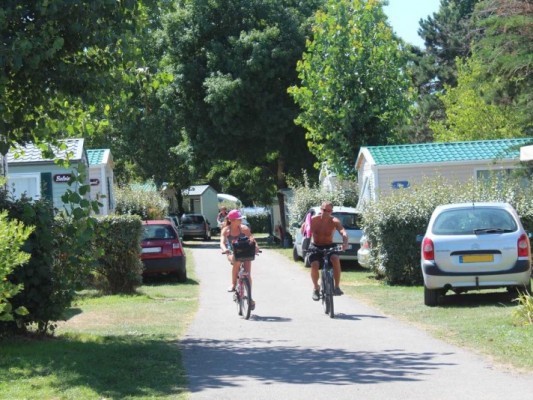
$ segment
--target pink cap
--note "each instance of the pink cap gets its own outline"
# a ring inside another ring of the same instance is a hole
[[[242,219],[242,216],[239,210],[233,209],[235,210],[230,211],[227,216],[229,220],[233,220]]]

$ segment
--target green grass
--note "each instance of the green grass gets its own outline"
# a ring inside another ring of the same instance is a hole
[[[143,285],[134,296],[98,296],[91,292],[82,292],[69,313],[67,322],[59,324],[54,337],[4,339],[0,345],[0,399],[187,399],[186,378],[178,342],[197,310],[198,285],[194,278],[193,259],[189,251],[187,265],[189,278],[187,284],[176,284],[163,279]]]
[[[533,343],[533,326],[518,323],[512,312],[519,306],[505,290],[472,292],[459,295],[448,292],[440,307],[426,307],[423,303],[423,287],[388,286],[375,279],[370,271],[361,268],[355,263],[343,263],[342,286],[345,293],[356,298],[388,315],[410,323],[429,332],[433,336],[448,342],[487,356],[497,364],[521,371],[531,371],[533,367],[533,357],[531,357],[531,347]],[[292,249],[278,249],[280,253],[292,260]],[[298,266],[305,270],[303,263],[299,261]]]

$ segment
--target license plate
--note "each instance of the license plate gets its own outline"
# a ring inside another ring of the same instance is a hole
[[[161,252],[161,247],[150,247],[146,248],[142,248],[142,253],[157,253]]]
[[[461,263],[468,263],[489,262],[493,262],[494,258],[493,254],[475,254],[471,255],[464,255],[459,257],[460,264]]]

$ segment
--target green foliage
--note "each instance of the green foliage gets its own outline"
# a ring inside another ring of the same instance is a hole
[[[14,310],[8,300],[22,290],[22,284],[16,285],[7,280],[7,276],[12,273],[15,268],[27,262],[31,255],[19,250],[34,229],[32,227],[28,227],[16,220],[9,221],[5,210],[0,213],[0,321],[13,321],[13,313],[21,315],[27,312],[26,308],[22,306]]]
[[[14,143],[49,141],[63,135],[78,135],[83,132],[89,135],[93,133],[98,122],[91,117],[97,108],[103,109],[117,82],[117,73],[132,54],[126,49],[130,42],[126,34],[134,30],[140,12],[143,8],[140,1],[80,0],[38,0],[23,2],[16,0],[3,0],[0,12],[0,32],[3,42],[3,50],[0,59],[0,132],[7,133],[0,142],[8,147]]]
[[[452,87],[445,85],[446,92],[438,96],[445,108],[446,118],[429,124],[434,133],[434,140],[439,141],[451,141],[514,138],[523,136],[521,124],[522,117],[513,112],[513,107],[495,104],[487,100],[483,95],[491,90],[493,83],[488,81],[483,81],[481,60],[474,55],[470,58],[464,61],[457,59],[457,87]]]
[[[254,233],[270,233],[270,226],[271,222],[270,218],[270,214],[265,212],[265,213],[256,214],[250,215],[246,215],[247,220],[250,224],[251,231]]]
[[[9,281],[15,285],[23,285],[23,290],[13,297],[11,303],[14,309],[23,306],[30,312],[26,315],[16,315],[13,323],[0,323],[0,331],[4,332],[13,331],[24,331],[27,325],[35,322],[42,331],[46,331],[49,321],[59,319],[65,309],[70,303],[70,298],[59,282],[62,278],[53,267],[54,260],[55,240],[53,233],[54,223],[52,205],[44,201],[30,202],[28,198],[23,197],[19,200],[13,202],[0,195],[0,209],[6,210],[10,219],[20,221],[26,226],[33,226],[34,230],[24,244],[22,250],[31,254],[29,261],[14,269],[9,276]]]
[[[464,184],[451,183],[443,178],[429,179],[418,185],[414,185],[410,188],[398,190],[387,196],[382,196],[377,202],[366,203],[363,214],[362,226],[372,245],[371,267],[377,277],[383,277],[388,284],[417,285],[422,284],[422,275],[420,271],[420,244],[415,241],[417,234],[424,234],[432,212],[437,205],[458,202],[487,201],[496,201],[507,202],[514,206],[520,216],[526,230],[531,230],[533,226],[533,184],[524,185],[523,178],[519,177],[515,179],[510,178],[505,181],[494,179],[484,183],[471,182]]]
[[[513,316],[515,319],[518,325],[533,325],[533,295],[526,293],[521,293],[515,301],[519,304],[518,305],[513,312]]]
[[[160,43],[164,48],[163,64],[175,77],[172,88],[176,97],[173,101],[180,107],[178,117],[183,124],[183,136],[189,147],[195,175],[202,178],[207,175],[215,187],[233,193],[248,204],[252,199],[268,205],[275,189],[285,188],[285,174],[299,170],[303,165],[311,167],[312,159],[307,149],[303,130],[292,123],[299,109],[287,93],[287,88],[297,81],[295,66],[305,46],[305,37],[309,24],[308,19],[323,0],[228,0],[220,1],[192,0],[178,3],[175,12],[168,15],[163,24],[163,39]]]
[[[502,105],[514,107],[514,113],[521,115],[523,129],[529,132],[533,129],[533,120],[530,110],[530,105],[533,98],[533,61],[531,55],[533,51],[533,32],[531,28],[533,21],[533,11],[530,0],[484,0],[478,4],[473,18],[478,32],[478,39],[473,46],[478,57],[484,73],[483,81],[491,84],[485,95],[496,103]]]
[[[293,193],[288,205],[288,211],[289,227],[300,224],[309,208],[316,206],[320,206],[323,201],[331,201],[336,206],[356,207],[358,200],[358,189],[356,181],[347,182],[343,185],[338,187],[332,191],[326,189],[315,184],[311,184],[306,171],[302,171],[303,181],[300,182],[294,179],[290,181]]]
[[[160,193],[156,191],[153,183],[148,182],[147,184],[132,184],[125,186],[115,188],[115,195],[116,203],[115,214],[138,215],[144,220],[155,219],[161,219],[167,214],[168,202]]]
[[[142,283],[142,273],[143,267],[140,258],[140,244],[142,233],[142,226],[140,216],[121,215],[117,216],[108,216],[98,219],[97,232],[95,246],[99,249],[101,254],[94,272],[94,284],[106,294],[133,293]]]
[[[297,66],[301,86],[293,86],[288,90],[302,110],[295,122],[305,128],[309,149],[319,162],[327,161],[336,173],[342,176],[354,175],[354,156],[362,145],[386,143],[392,130],[404,121],[409,105],[409,82],[402,70],[406,66],[399,42],[394,36],[382,8],[382,2],[375,0],[328,0],[324,9],[316,13],[313,20],[313,38],[307,42],[306,51]]]
[[[444,105],[435,95],[445,92],[444,86],[455,87],[457,72],[455,62],[457,58],[463,59],[470,54],[472,31],[471,15],[475,6],[480,0],[442,0],[438,11],[432,15],[420,21],[419,34],[424,39],[425,47],[423,51],[415,47],[408,48],[411,56],[409,72],[417,93],[416,102],[413,107],[411,125],[402,129],[402,134],[408,137],[411,142],[421,142],[432,141],[433,133],[429,127],[429,121],[437,121],[444,118]]]

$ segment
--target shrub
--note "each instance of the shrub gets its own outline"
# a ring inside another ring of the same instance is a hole
[[[7,212],[4,211],[0,213],[0,321],[14,321],[13,313],[20,315],[27,314],[27,309],[21,306],[14,310],[9,300],[22,289],[22,284],[16,285],[5,278],[13,272],[14,268],[27,262],[31,255],[20,250],[23,243],[27,240],[33,229],[32,227],[28,227],[16,220],[11,221],[7,219]]]
[[[389,195],[381,197],[378,201],[366,204],[363,213],[362,226],[372,245],[371,267],[377,276],[384,277],[387,283],[396,284],[417,285],[422,284],[422,275],[420,271],[420,243],[415,242],[417,234],[424,234],[432,212],[437,205],[458,202],[485,201],[495,201],[508,202],[516,208],[521,217],[526,229],[530,228],[533,203],[533,190],[531,185],[523,185],[522,179],[510,179],[505,182],[494,180],[484,184],[472,182],[460,185],[450,183],[442,178],[433,178],[407,189],[400,189]]]
[[[518,303],[518,307],[513,311],[513,315],[518,325],[533,325],[533,295],[526,293],[521,293],[515,301]]]
[[[158,219],[162,219],[167,213],[169,203],[160,193],[156,191],[154,183],[148,183],[145,185],[133,184],[115,189],[115,194],[116,204],[115,213],[125,215],[139,215],[143,220]]]
[[[107,294],[132,293],[142,284],[142,263],[139,257],[140,251],[140,243],[142,232],[142,224],[139,216],[107,216],[98,220],[97,232],[95,245],[102,252],[98,260],[98,264],[94,271],[94,282],[97,288]]]
[[[343,186],[331,191],[310,183],[306,172],[303,171],[303,182],[292,181],[290,183],[293,190],[293,195],[288,205],[288,226],[291,227],[296,224],[300,224],[309,208],[320,205],[324,201],[330,201],[336,206],[356,207],[358,200],[358,193],[357,182],[344,182]]]
[[[247,219],[250,224],[250,227],[253,233],[270,233],[270,223],[271,225],[270,215],[267,211],[263,213],[258,213],[254,214],[246,215]]]

